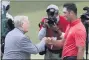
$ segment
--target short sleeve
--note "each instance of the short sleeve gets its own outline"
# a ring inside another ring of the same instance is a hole
[[[43,18],[40,23],[40,30],[41,30],[44,23],[44,18]]]
[[[80,46],[84,47],[85,46],[86,38],[86,31],[81,30],[77,30],[79,31],[75,32],[75,38],[76,46]]]

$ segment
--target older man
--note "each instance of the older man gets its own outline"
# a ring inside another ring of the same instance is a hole
[[[14,19],[15,28],[6,35],[5,42],[5,47],[3,59],[29,59],[30,58],[30,54],[35,54],[39,52],[44,51],[45,43],[45,38],[43,38],[43,39],[40,43],[36,45],[32,44],[32,42],[28,39],[29,38],[24,35],[27,31],[28,33],[29,24],[28,17],[26,16],[15,16]]]

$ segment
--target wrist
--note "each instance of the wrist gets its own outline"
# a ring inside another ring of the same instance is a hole
[[[60,29],[58,27],[56,31],[58,32]]]
[[[65,33],[61,32],[63,33],[59,36],[62,38],[64,38]]]
[[[57,31],[60,37],[62,34],[62,33],[59,28]]]

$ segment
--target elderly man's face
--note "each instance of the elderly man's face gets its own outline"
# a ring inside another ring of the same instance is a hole
[[[25,20],[22,26],[25,33],[28,32],[29,26],[29,21],[27,20]]]

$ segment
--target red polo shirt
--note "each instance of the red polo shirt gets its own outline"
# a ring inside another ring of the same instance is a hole
[[[65,33],[65,38],[64,36],[65,40],[62,53],[62,57],[71,56],[77,56],[78,49],[77,46],[83,46],[84,47],[85,46],[86,36],[86,32],[85,28],[80,19],[78,19],[70,23],[67,27],[67,29]]]

